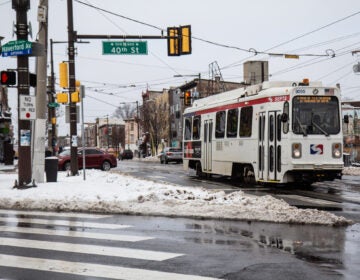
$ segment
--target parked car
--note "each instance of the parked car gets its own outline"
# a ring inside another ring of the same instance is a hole
[[[165,163],[166,164],[170,162],[174,162],[181,163],[183,160],[183,154],[182,149],[178,148],[166,147],[162,152],[161,150],[160,156],[159,156],[161,164]]]
[[[123,150],[123,151],[119,153],[118,159],[120,160],[129,159],[133,159],[133,154],[132,150],[126,149],[128,150]]]
[[[97,148],[85,148],[85,164],[86,168],[99,168],[105,171],[107,171],[117,166],[117,161],[115,156],[107,153]],[[71,150],[66,150],[58,155],[58,170],[71,170],[71,165],[70,161],[71,159]],[[83,148],[79,148],[77,156],[78,160],[78,165],[79,169],[83,168]]]

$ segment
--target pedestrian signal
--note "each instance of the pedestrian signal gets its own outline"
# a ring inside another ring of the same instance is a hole
[[[4,85],[8,86],[15,85],[16,83],[16,72],[14,71],[1,71],[0,77],[1,79],[1,84]]]

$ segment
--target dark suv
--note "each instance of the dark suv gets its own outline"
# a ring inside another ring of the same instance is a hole
[[[178,148],[166,147],[160,154],[160,161],[163,165],[163,163],[167,164],[169,162],[174,162],[181,163],[183,160],[183,154],[182,149]]]
[[[128,150],[124,150],[120,153],[119,154],[118,158],[120,159],[118,160],[129,159],[133,159],[133,154],[132,150],[126,149]]]

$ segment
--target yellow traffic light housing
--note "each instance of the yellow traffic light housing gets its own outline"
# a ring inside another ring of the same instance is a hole
[[[76,92],[72,92],[71,95],[71,101],[72,103],[76,103],[80,102],[80,95],[78,91],[74,91]]]
[[[68,88],[69,87],[68,78],[68,64],[65,62],[63,62],[59,64],[59,73],[60,87],[64,88]]]
[[[167,32],[168,40],[167,38],[168,50],[168,56],[178,56],[182,55],[191,54],[191,27],[192,26],[188,25],[187,26],[173,27],[169,27],[167,28]]]
[[[63,103],[64,104],[68,103],[68,94],[66,93],[57,93],[56,98],[57,98],[57,102],[59,103]]]
[[[190,106],[191,104],[191,97],[192,99],[191,93],[190,91],[186,91],[184,94],[184,105],[186,106]]]

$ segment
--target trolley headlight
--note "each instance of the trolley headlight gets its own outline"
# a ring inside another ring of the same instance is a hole
[[[342,147],[341,143],[335,143],[333,144],[332,145],[332,154],[334,158],[340,158],[342,155],[341,149]]]
[[[301,144],[299,143],[293,143],[292,146],[292,157],[295,158],[301,158],[302,154],[302,153],[301,149],[302,151]]]

